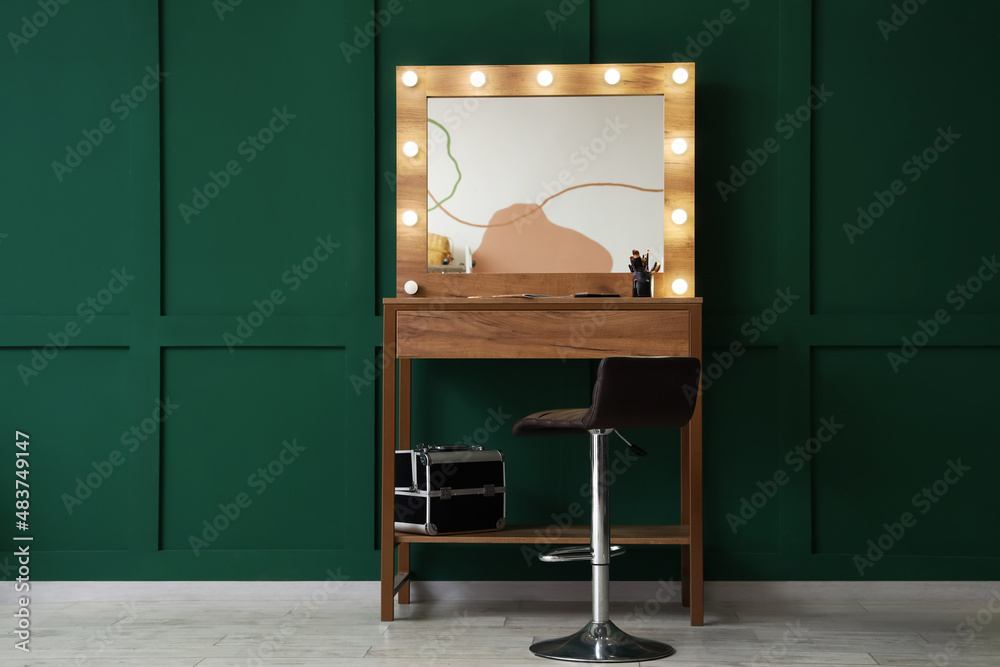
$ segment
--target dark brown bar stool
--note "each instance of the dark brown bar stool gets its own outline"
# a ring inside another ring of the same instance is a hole
[[[517,422],[513,428],[513,435],[590,434],[592,506],[590,546],[561,548],[540,555],[539,559],[545,562],[588,560],[592,561],[592,620],[579,631],[566,637],[537,642],[529,647],[532,653],[541,657],[563,660],[593,662],[629,662],[654,660],[672,655],[676,651],[666,643],[634,637],[619,629],[609,618],[609,571],[610,557],[624,552],[623,548],[610,545],[609,492],[606,483],[609,435],[619,428],[680,427],[691,419],[696,403],[685,395],[684,387],[697,389],[700,377],[700,360],[688,357],[607,357],[600,362],[590,408],[552,410],[535,413]]]

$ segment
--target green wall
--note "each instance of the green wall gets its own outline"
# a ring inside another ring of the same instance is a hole
[[[398,64],[548,63],[697,61],[698,292],[705,300],[705,570],[709,579],[996,579],[1000,568],[993,474],[998,467],[995,379],[1000,371],[1000,282],[987,262],[1000,247],[991,200],[997,95],[985,75],[998,64],[990,28],[1000,16],[996,3],[899,2],[835,2],[831,0],[511,0],[498,4],[447,0],[257,2],[153,0],[52,3],[47,17],[37,0],[9,0],[0,5],[0,91],[0,184],[0,436],[6,440],[4,495],[13,505],[14,431],[30,433],[32,577],[51,580],[377,578],[380,298],[392,295],[394,270],[394,67]],[[508,428],[517,417],[544,407],[586,404],[593,372],[591,362],[439,362],[415,363],[415,440],[446,443],[477,435],[491,417],[505,423],[487,442],[508,455],[510,521],[547,523],[579,501],[588,462],[577,439],[513,439]],[[612,491],[615,522],[677,522],[677,433],[628,433],[652,454],[638,466],[627,461]],[[420,577],[443,579],[584,579],[585,566],[542,567],[515,547],[415,547],[414,568]],[[679,574],[677,549],[636,549],[615,565],[618,579],[658,579]],[[0,577],[11,579],[13,524],[0,526]],[[374,13],[390,19],[373,41],[359,37]],[[866,565],[853,558],[881,539],[887,555]],[[922,344],[912,359],[903,357],[902,336]],[[859,206],[874,215],[859,226]]]

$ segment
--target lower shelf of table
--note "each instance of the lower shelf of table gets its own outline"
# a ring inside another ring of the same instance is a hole
[[[551,525],[514,525],[499,531],[459,533],[433,536],[396,532],[394,538],[396,543],[451,543],[474,544],[531,544],[540,543],[548,545],[565,544],[588,544],[590,539],[590,527],[586,525],[572,526],[561,528]],[[685,525],[669,525],[657,526],[646,525],[642,526],[611,526],[611,544],[636,545],[690,545],[690,527]]]

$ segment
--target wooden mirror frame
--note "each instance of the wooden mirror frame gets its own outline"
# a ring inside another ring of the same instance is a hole
[[[427,273],[427,99],[439,97],[520,97],[626,95],[664,95],[664,266],[654,278],[655,297],[695,297],[694,249],[695,63],[479,66],[421,66],[396,68],[396,140],[397,184],[396,237],[397,243],[396,296],[408,297],[404,287],[410,280],[418,286],[413,298],[479,296],[516,293],[538,293],[565,297],[577,292],[612,292],[630,297],[631,274],[625,273]],[[537,74],[544,69],[552,73],[552,83],[545,87],[537,82]],[[678,208],[687,212],[687,222],[675,225],[670,216]],[[470,84],[471,73],[481,71],[487,81],[479,88]],[[678,156],[670,147],[677,138],[687,142],[687,150]],[[402,220],[404,211],[417,212],[417,224],[408,227]],[[412,141],[418,145],[418,153],[411,158],[403,152],[403,145]],[[612,68],[621,73],[617,84],[606,83],[605,73]],[[403,74],[412,71],[418,76],[415,86],[403,84]],[[687,282],[684,293],[675,293],[671,286],[677,278]],[[672,78],[677,69],[685,69],[689,77],[681,84]]]

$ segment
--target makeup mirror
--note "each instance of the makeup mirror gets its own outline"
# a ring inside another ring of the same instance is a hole
[[[429,258],[439,237],[446,238],[452,253],[436,263],[429,261],[428,272],[461,266],[469,273],[520,273],[627,272],[632,248],[648,249],[658,262],[663,244],[663,96],[428,98],[428,186],[427,219]],[[462,261],[471,254],[475,268]]]
[[[452,67],[397,67],[397,296],[476,296],[529,292],[565,296],[582,291],[630,294],[629,254],[636,248],[664,265],[654,283],[654,296],[694,296],[694,64]]]

